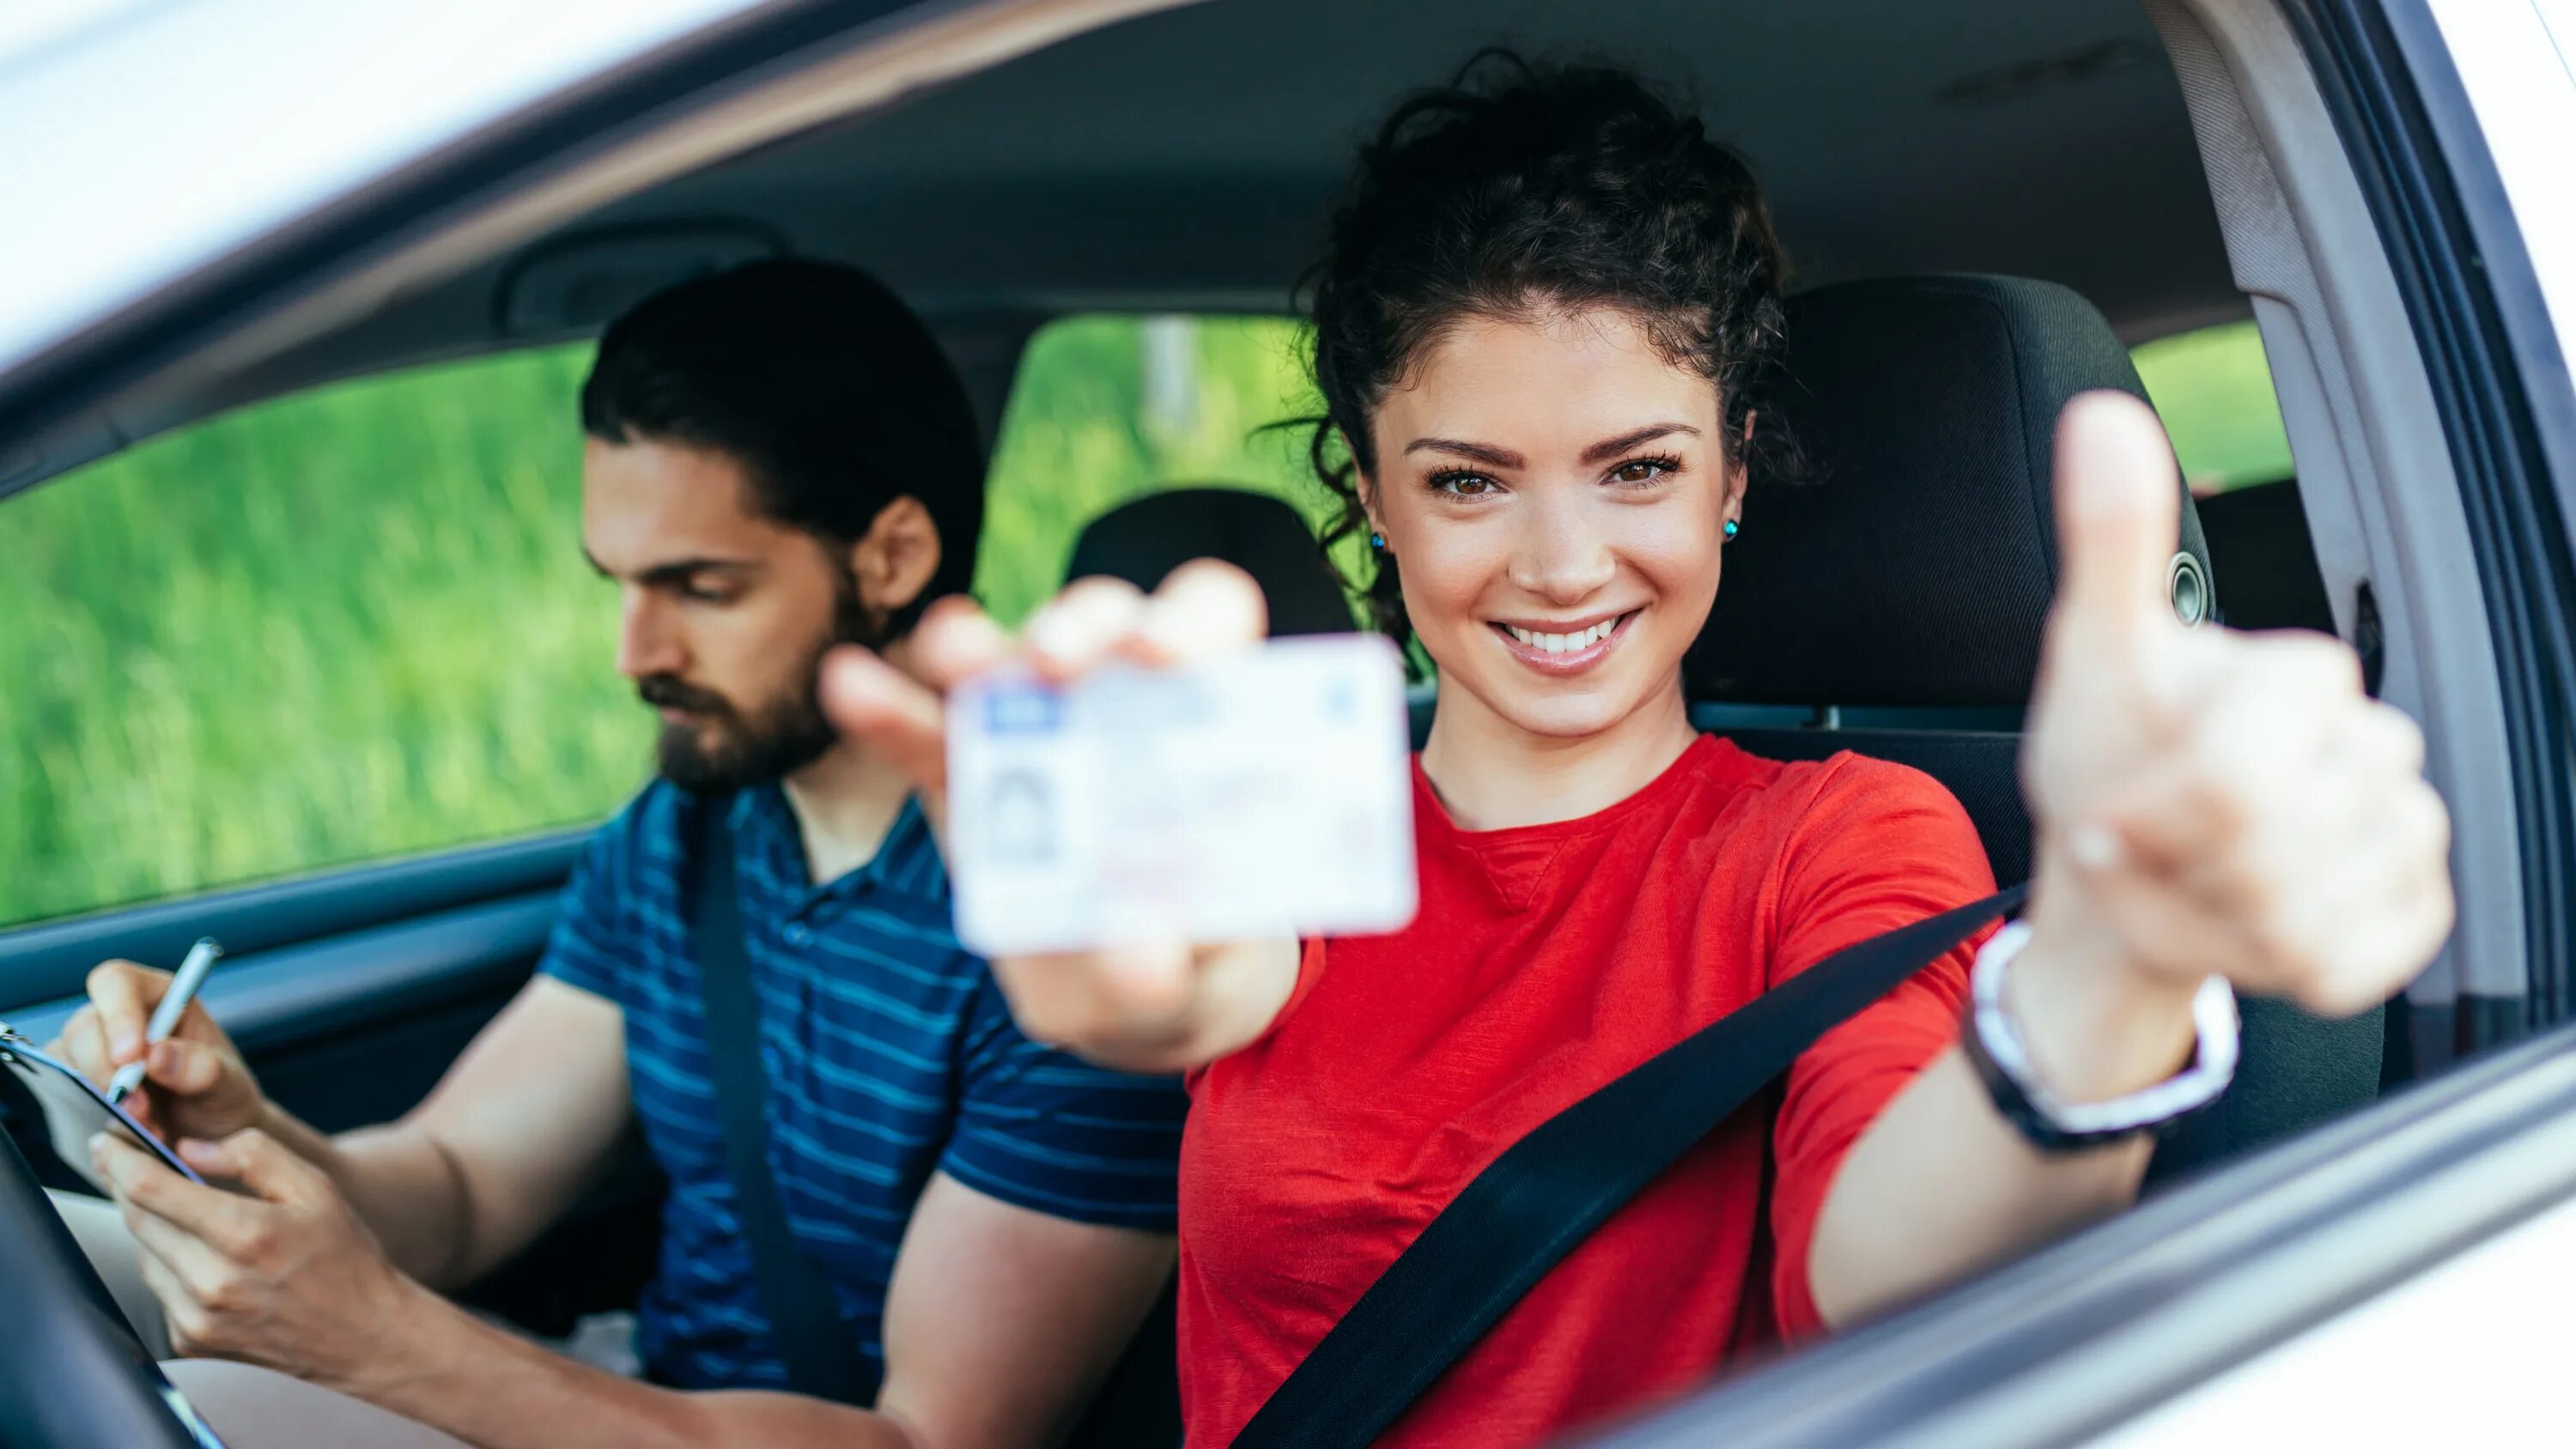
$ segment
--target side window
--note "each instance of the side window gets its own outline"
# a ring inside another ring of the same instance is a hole
[[[2214,572],[2220,619],[2246,629],[2298,628],[2335,633],[2335,611],[2315,553],[2274,386],[2256,323],[2247,321],[2200,329],[2148,342],[2132,350],[2137,369],[2166,426],[2196,505]]]
[[[1135,495],[1173,486],[1224,485],[1263,491],[1290,501],[1320,529],[1338,510],[1307,462],[1308,430],[1297,423],[1321,411],[1304,372],[1302,324],[1277,316],[1100,315],[1058,318],[1033,335],[1023,354],[998,437],[978,562],[977,593],[997,618],[1015,624],[1059,587],[1073,545],[1087,522]]]
[[[419,369],[321,388],[241,410],[136,447],[0,505],[0,669],[8,684],[0,738],[0,924],[11,924],[598,818],[641,782],[649,762],[624,690],[609,666],[615,615],[578,553],[578,438],[572,409],[588,348],[576,345]]]
[[[2257,326],[2250,319],[2157,339],[2133,349],[2133,359],[2146,389],[2164,421],[2186,478],[2194,494],[2206,497],[2244,487],[2290,480],[2295,472],[2273,382]]]

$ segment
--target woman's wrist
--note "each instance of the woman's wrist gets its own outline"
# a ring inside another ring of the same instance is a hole
[[[2070,928],[2045,919],[2035,909],[2030,940],[2013,961],[2004,984],[2004,1007],[2023,1038],[2032,1068],[2041,1083],[2063,1100],[2076,1103],[2108,1100],[2135,1092],[2171,1077],[2190,1061],[2197,1038],[2192,1002],[2200,983],[2141,968],[2104,933]]]

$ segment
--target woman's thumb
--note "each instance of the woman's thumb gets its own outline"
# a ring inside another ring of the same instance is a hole
[[[2078,396],[2063,410],[2057,435],[2055,494],[2061,577],[2055,619],[2082,627],[2088,635],[2117,636],[2172,621],[2166,580],[2176,546],[2180,508],[2175,461],[2159,420],[2147,404],[2118,392],[2092,392]]]

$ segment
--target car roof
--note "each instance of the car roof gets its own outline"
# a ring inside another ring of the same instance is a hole
[[[654,264],[689,270],[751,248],[844,258],[876,269],[939,323],[975,312],[1049,313],[1089,307],[1285,310],[1354,144],[1403,90],[1448,76],[1478,46],[1506,42],[1536,55],[1621,60],[1690,89],[1716,134],[1746,151],[1766,181],[1803,285],[1888,273],[1975,270],[2054,279],[2085,293],[2131,341],[2242,314],[2177,82],[2135,0],[1544,0],[1220,0],[1143,15],[1048,46],[859,118],[786,138],[591,211],[528,243],[395,293],[365,316],[184,390],[122,400],[113,431],[131,440],[218,409],[340,375],[588,332],[623,295],[573,274],[557,307],[515,305],[530,260],[612,238],[618,246],[675,238]],[[651,19],[620,42],[631,50],[703,23],[728,0],[656,0]]]
[[[196,0],[182,4],[84,4],[49,0],[0,57],[0,140],[11,160],[0,176],[0,209],[44,223],[11,227],[0,248],[0,369],[25,359],[206,262],[252,243],[509,113],[703,31],[749,5],[750,0],[552,0],[541,19],[516,0]]]
[[[933,315],[994,308],[1285,309],[1356,141],[1404,90],[1448,77],[1478,46],[1507,42],[1537,55],[1625,60],[1696,95],[1714,133],[1746,150],[1769,187],[1802,284],[1890,273],[1973,270],[2056,279],[2086,294],[2133,340],[2242,314],[2177,82],[2134,0],[1738,0],[1557,0],[1496,5],[1480,0],[1225,0],[1143,16],[1051,46],[868,117],[778,143],[601,209],[557,236],[748,225],[796,251],[869,265]],[[436,353],[495,323],[510,264],[496,261],[389,318],[366,351]]]
[[[1596,0],[1498,4],[1485,0],[1228,0],[1134,19],[1018,59],[868,122],[772,148],[613,209],[623,219],[751,210],[850,251],[924,297],[968,300],[993,292],[1279,297],[1306,259],[1355,144],[1404,91],[1448,78],[1477,46],[1506,42],[1540,56],[1608,58],[1688,88],[1716,133],[1750,154],[1809,282],[1887,273],[1977,269],[2067,281],[2119,320],[2143,325],[2234,297],[2180,90],[2135,0]]]

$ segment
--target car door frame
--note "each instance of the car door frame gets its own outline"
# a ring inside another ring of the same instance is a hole
[[[2428,371],[2466,500],[2509,699],[2535,1006],[2510,1032],[2539,1034],[2173,1191],[1987,1276],[1590,1441],[1601,1449],[1726,1442],[1744,1449],[1832,1442],[2009,1446],[2065,1443],[2104,1430],[2183,1393],[2576,1196],[2576,1023],[2565,1020],[2575,971],[2576,874],[2568,853],[2576,810],[2576,559],[2567,526],[2576,474],[2576,392],[2529,253],[2428,0],[2281,0],[2319,81],[2389,253]]]

